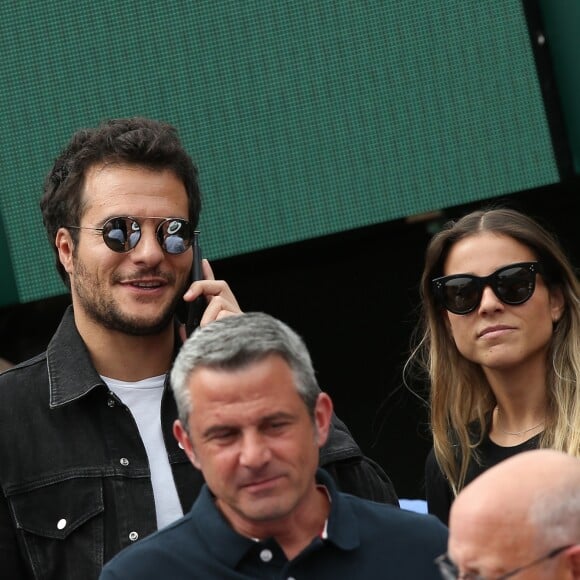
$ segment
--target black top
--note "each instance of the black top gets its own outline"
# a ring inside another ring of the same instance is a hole
[[[437,462],[432,448],[426,460],[425,474],[426,495],[429,513],[435,515],[448,526],[449,513],[454,497],[451,489]],[[540,434],[538,434],[519,445],[507,447],[497,445],[486,434],[477,449],[479,462],[473,457],[469,464],[464,485],[468,484],[487,469],[521,452],[537,448],[539,442]]]

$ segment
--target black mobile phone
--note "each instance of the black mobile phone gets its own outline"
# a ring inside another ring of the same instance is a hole
[[[186,333],[188,337],[199,325],[207,304],[206,298],[202,295],[191,302],[186,303]],[[199,231],[194,231],[192,243],[193,255],[193,260],[191,274],[191,282],[203,280],[202,265],[202,256],[201,247],[199,241]]]

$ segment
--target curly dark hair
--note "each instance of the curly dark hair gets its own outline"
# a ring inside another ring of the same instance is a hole
[[[51,245],[56,255],[56,267],[67,288],[70,280],[58,257],[55,241],[57,230],[64,225],[80,223],[84,208],[83,191],[87,172],[93,165],[101,163],[112,163],[138,165],[155,170],[170,170],[183,182],[188,196],[189,220],[193,227],[197,227],[201,206],[201,195],[198,183],[198,171],[182,144],[174,127],[168,124],[150,119],[136,117],[125,119],[113,119],[105,121],[98,127],[79,130],[75,133],[66,147],[55,161],[45,180],[43,196],[40,203],[44,225]],[[78,242],[78,230],[71,230],[73,241]]]

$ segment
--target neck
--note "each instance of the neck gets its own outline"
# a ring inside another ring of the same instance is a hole
[[[496,400],[496,407],[493,413],[490,434],[491,439],[496,443],[503,446],[512,446],[517,445],[531,438],[544,430],[548,407],[548,403],[546,383],[546,369],[544,360],[543,364],[523,365],[521,369],[511,369],[507,371],[486,369],[485,373]]]
[[[242,535],[252,538],[264,539],[270,537],[274,538],[290,561],[299,554],[311,543],[313,539],[321,534],[330,511],[330,502],[325,488],[313,486],[312,492],[309,492],[309,497],[298,506],[288,515],[279,519],[270,521],[254,522],[231,517],[218,501],[218,505],[234,529]]]
[[[132,382],[155,376],[161,375],[169,371],[172,362],[174,347],[174,330],[172,325],[158,334],[149,336],[136,336],[125,334],[119,331],[110,330],[94,322],[81,318],[80,320],[75,317],[77,328],[87,347],[96,370],[101,375],[124,381]]]
[[[539,412],[543,412],[543,416],[539,420],[537,412],[535,419],[533,414],[530,415],[530,419],[523,422],[513,420],[509,421],[509,416],[504,416],[498,405],[494,410],[493,424],[496,431],[508,436],[517,437],[525,440],[533,436],[544,429],[545,423],[545,410]],[[510,423],[515,426],[509,426]]]

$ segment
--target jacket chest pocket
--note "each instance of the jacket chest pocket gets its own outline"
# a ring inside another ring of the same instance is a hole
[[[95,478],[76,478],[45,486],[14,495],[8,498],[17,527],[19,541],[36,579],[82,578],[86,580],[97,578],[103,565],[104,535],[104,509],[102,481]]]

